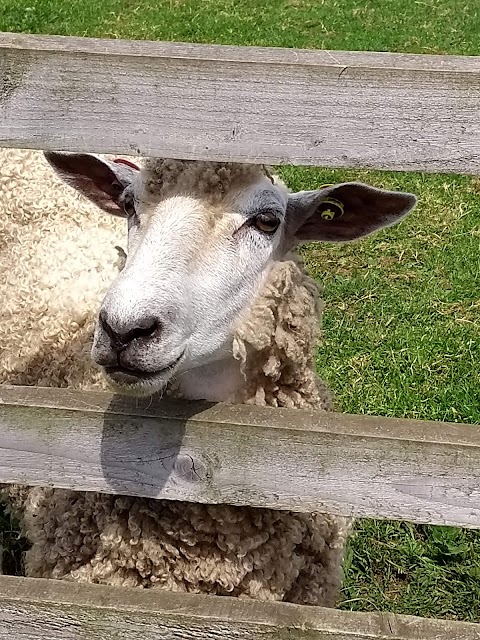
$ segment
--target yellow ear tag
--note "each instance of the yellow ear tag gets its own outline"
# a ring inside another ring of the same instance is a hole
[[[319,208],[320,210],[320,214],[322,219],[329,221],[340,218],[344,213],[344,206],[342,202],[333,198],[326,197],[322,201]]]
[[[335,213],[330,209],[324,210],[321,214],[322,219],[329,220],[333,220],[335,216]]]

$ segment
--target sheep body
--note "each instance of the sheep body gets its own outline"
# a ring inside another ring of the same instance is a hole
[[[350,521],[338,517],[219,505],[214,506],[52,489],[5,486],[3,491],[12,509],[19,517],[32,546],[26,555],[26,575],[127,586],[158,587],[176,591],[198,592],[329,606],[335,604],[341,577],[341,562]],[[106,387],[100,372],[91,362],[89,352],[97,310],[105,292],[118,271],[119,257],[115,245],[122,245],[125,221],[104,215],[55,176],[39,152],[3,150],[0,172],[0,196],[5,207],[0,225],[2,244],[0,277],[3,305],[0,335],[2,383],[90,389]],[[332,405],[326,387],[315,375],[313,358],[321,306],[316,283],[306,275],[297,257],[289,256],[273,266],[260,293],[237,327],[233,339],[233,354],[240,363],[245,382],[232,401],[263,405],[326,409]],[[210,173],[205,162],[203,180],[212,193],[236,174],[218,164]],[[175,162],[160,165],[174,172]],[[159,165],[152,162],[152,176]],[[176,395],[175,383],[169,393]]]

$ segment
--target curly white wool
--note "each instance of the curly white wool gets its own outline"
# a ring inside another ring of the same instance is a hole
[[[12,486],[3,489],[11,508],[21,518],[23,528],[32,545],[26,556],[26,575],[121,585],[164,588],[176,591],[200,592],[331,606],[335,603],[341,578],[341,561],[350,523],[346,519],[315,514],[304,514],[221,505],[213,506],[47,489]],[[95,318],[102,297],[118,271],[120,258],[115,246],[123,244],[124,221],[105,215],[57,178],[40,153],[31,151],[1,150],[0,197],[2,201],[0,283],[2,302],[0,333],[1,364],[0,381],[4,383],[78,388],[102,388],[106,385],[89,354]],[[274,265],[262,291],[234,333],[234,356],[241,361],[246,384],[235,401],[272,406],[331,408],[327,387],[316,378],[313,359],[321,304],[315,282],[309,278],[296,258],[290,256]],[[219,164],[203,177],[209,188],[227,175]]]

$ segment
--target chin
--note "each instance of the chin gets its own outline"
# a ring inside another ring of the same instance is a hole
[[[153,372],[130,368],[122,365],[108,366],[102,366],[103,373],[109,385],[115,391],[121,394],[139,397],[148,397],[158,393],[163,393],[168,383],[174,376],[178,369],[184,354],[183,352],[177,359],[167,366]]]
[[[146,379],[133,376],[116,373],[112,374],[104,370],[105,377],[109,385],[114,391],[123,395],[138,397],[148,397],[158,393],[162,393],[165,389],[168,383],[169,379],[161,375],[152,375]]]

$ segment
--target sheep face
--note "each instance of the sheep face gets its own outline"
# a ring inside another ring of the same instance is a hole
[[[395,223],[413,208],[416,199],[410,194],[387,192],[356,183],[346,183],[312,191],[290,194],[281,182],[272,178],[259,166],[179,161],[149,160],[141,171],[124,161],[110,162],[87,154],[62,154],[50,152],[45,156],[62,177],[109,213],[128,218],[127,258],[123,269],[105,296],[99,313],[92,352],[93,359],[103,367],[109,380],[122,390],[147,395],[162,390],[173,376],[230,358],[232,335],[268,275],[270,266],[298,243],[307,240],[349,241]]]

